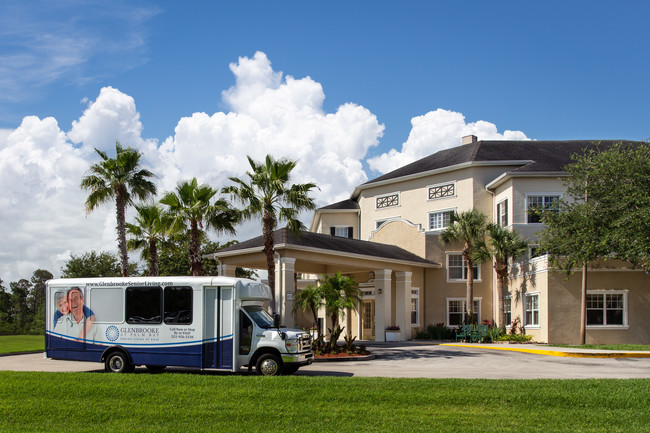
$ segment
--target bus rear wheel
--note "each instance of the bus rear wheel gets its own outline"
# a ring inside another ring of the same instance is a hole
[[[125,373],[133,371],[134,366],[130,362],[127,355],[119,350],[108,355],[105,361],[105,371],[113,373]]]

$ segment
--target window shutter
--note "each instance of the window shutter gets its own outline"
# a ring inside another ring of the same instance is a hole
[[[335,236],[335,227],[330,227],[330,234],[331,236]]]
[[[353,227],[348,227],[348,238],[352,239],[353,237]]]

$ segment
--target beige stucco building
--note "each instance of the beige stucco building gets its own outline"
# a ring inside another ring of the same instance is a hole
[[[533,244],[529,253],[513,265],[505,300],[506,324],[518,320],[535,341],[573,344],[579,342],[580,318],[580,273],[567,279],[549,269],[546,256],[534,247],[536,237],[542,226],[537,218],[526,211],[532,206],[550,206],[563,195],[564,166],[571,162],[571,155],[592,144],[586,141],[478,141],[475,136],[467,136],[459,147],[441,151],[358,186],[347,200],[320,208],[314,214],[309,232],[298,238],[283,230],[276,231],[276,306],[286,323],[309,327],[313,322],[305,316],[292,314],[294,293],[323,275],[339,271],[352,277],[361,284],[362,298],[357,312],[349,312],[344,323],[358,338],[384,341],[387,326],[400,326],[400,339],[414,338],[416,330],[431,324],[460,325],[465,303],[467,268],[460,254],[461,244],[442,245],[438,237],[448,224],[451,213],[477,209],[502,226],[519,232]],[[623,263],[612,261],[591,266],[588,286],[586,343],[650,343],[650,275]],[[477,322],[495,319],[499,301],[495,295],[495,273],[490,262],[475,268],[474,305]],[[265,269],[261,237],[229,247],[214,254],[221,264],[223,274],[233,274],[235,266]],[[322,329],[326,329],[325,315],[322,311]]]

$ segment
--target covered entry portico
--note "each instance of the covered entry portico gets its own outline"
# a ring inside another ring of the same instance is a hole
[[[294,296],[305,276],[317,278],[323,275],[340,272],[351,277],[360,284],[362,302],[358,309],[359,316],[345,318],[353,335],[366,339],[369,334],[368,321],[372,319],[375,341],[385,341],[385,327],[397,325],[400,329],[400,339],[411,339],[411,328],[412,298],[414,290],[418,291],[421,300],[417,304],[421,310],[424,302],[424,270],[430,268],[441,268],[440,264],[427,260],[396,246],[367,241],[344,238],[303,231],[299,237],[284,228],[274,232],[276,276],[275,295],[276,312],[281,316],[283,323],[288,326],[297,326],[293,312]],[[234,276],[236,267],[241,267],[266,270],[266,259],[263,251],[264,239],[260,236],[223,249],[207,256],[218,261],[221,275]]]

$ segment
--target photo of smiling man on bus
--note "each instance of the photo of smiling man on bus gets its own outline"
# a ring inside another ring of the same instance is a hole
[[[54,332],[71,336],[81,339],[89,338],[93,339],[95,332],[94,326],[95,316],[91,309],[85,306],[83,293],[80,287],[72,287],[66,292],[58,290],[55,294],[55,300],[56,310],[54,314]]]

